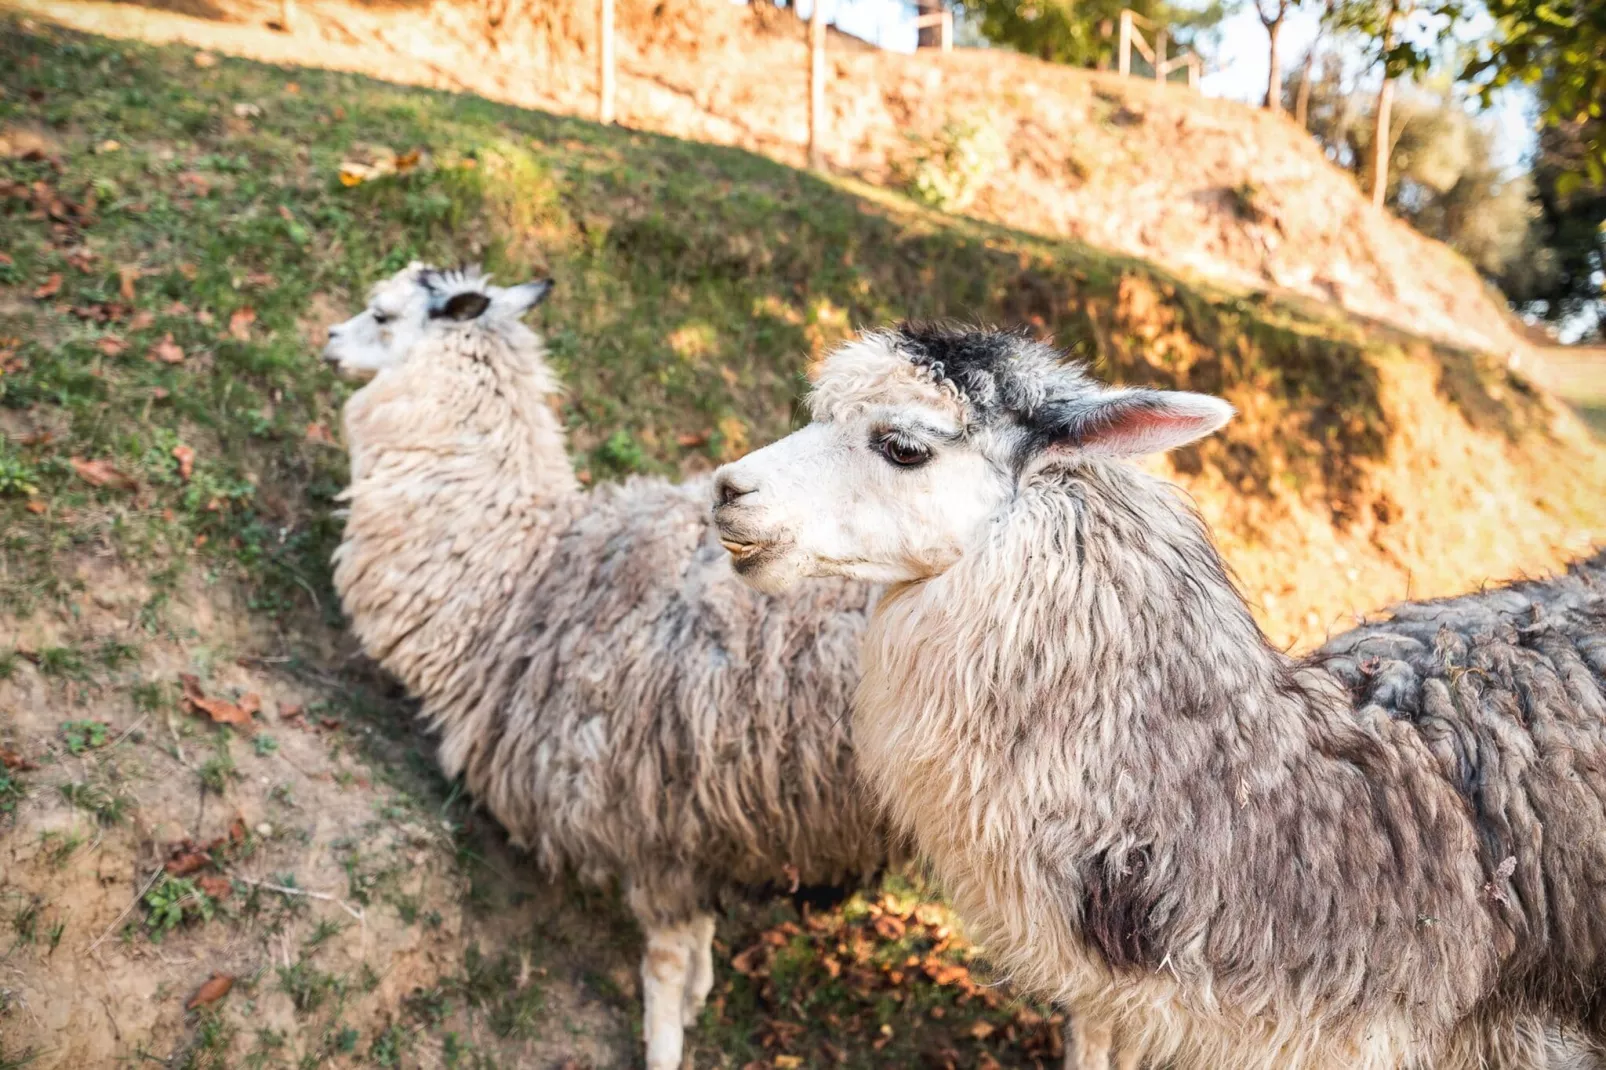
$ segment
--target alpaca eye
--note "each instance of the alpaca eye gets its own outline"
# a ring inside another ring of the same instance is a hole
[[[925,446],[893,435],[887,435],[879,440],[878,449],[889,462],[900,467],[918,467],[930,460],[931,454]]]
[[[389,322],[394,318],[392,315],[376,310],[372,313],[375,324],[383,325]]]

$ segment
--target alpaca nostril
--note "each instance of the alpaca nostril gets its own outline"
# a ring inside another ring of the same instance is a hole
[[[740,484],[729,474],[722,473],[716,478],[715,489],[717,506],[725,506],[753,492],[754,488],[744,486]]]

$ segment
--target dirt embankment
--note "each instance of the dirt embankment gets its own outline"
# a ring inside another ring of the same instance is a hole
[[[967,171],[954,208],[1027,231],[1076,239],[1240,288],[1291,293],[1422,334],[1504,354],[1526,349],[1500,299],[1458,255],[1370,205],[1347,174],[1328,163],[1314,142],[1285,117],[1149,82],[1055,66],[1003,51],[958,50],[950,55],[885,53],[838,34],[831,44],[827,157],[832,169],[898,185],[925,166]],[[589,117],[596,113],[596,27],[588,3],[533,4],[525,0],[380,4],[302,0],[291,33],[269,30],[280,8],[268,0],[172,0],[152,7],[71,0],[19,0],[19,6],[81,29],[158,41],[177,40],[274,62],[325,66]],[[806,43],[797,20],[764,4],[742,9],[721,0],[623,0],[618,11],[618,121],[631,127],[756,150],[788,163],[802,163],[807,134]]]

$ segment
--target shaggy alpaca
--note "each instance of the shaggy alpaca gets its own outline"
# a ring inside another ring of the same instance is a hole
[[[378,373],[348,401],[343,418],[352,461],[348,524],[335,558],[335,584],[365,650],[406,685],[440,735],[439,760],[543,864],[596,880],[618,879],[647,937],[642,972],[650,1070],[680,1067],[684,1025],[692,1023],[712,984],[710,903],[720,889],[783,880],[825,883],[872,874],[887,860],[886,830],[855,782],[847,718],[872,588],[845,580],[778,597],[758,596],[732,577],[708,517],[708,480],[679,485],[643,478],[586,492],[577,484],[550,401],[557,389],[538,337],[519,321],[550,284],[497,288],[476,271],[440,274],[414,264],[377,288],[366,311],[331,330],[326,356],[347,371]]]
[[[861,770],[993,955],[1019,985],[1105,1014],[1119,1046],[1190,1068],[1528,1068],[1587,1054],[1606,1034],[1606,555],[1579,564],[1565,577],[1404,608],[1300,661],[1267,645],[1197,516],[1171,487],[1124,462],[1208,435],[1233,414],[1226,402],[1200,395],[1105,388],[1021,334],[907,327],[847,344],[827,358],[811,398],[815,423],[717,473],[716,519],[738,572],[760,590],[779,591],[804,574],[889,582],[867,632],[853,724]]]

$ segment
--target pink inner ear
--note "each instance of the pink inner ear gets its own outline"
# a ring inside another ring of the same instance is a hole
[[[1082,432],[1080,445],[1083,449],[1115,456],[1130,457],[1169,450],[1197,439],[1218,427],[1231,412],[1214,412],[1197,407],[1197,400],[1185,395],[1172,395],[1159,404],[1114,401],[1106,411],[1089,422],[1093,425]]]

